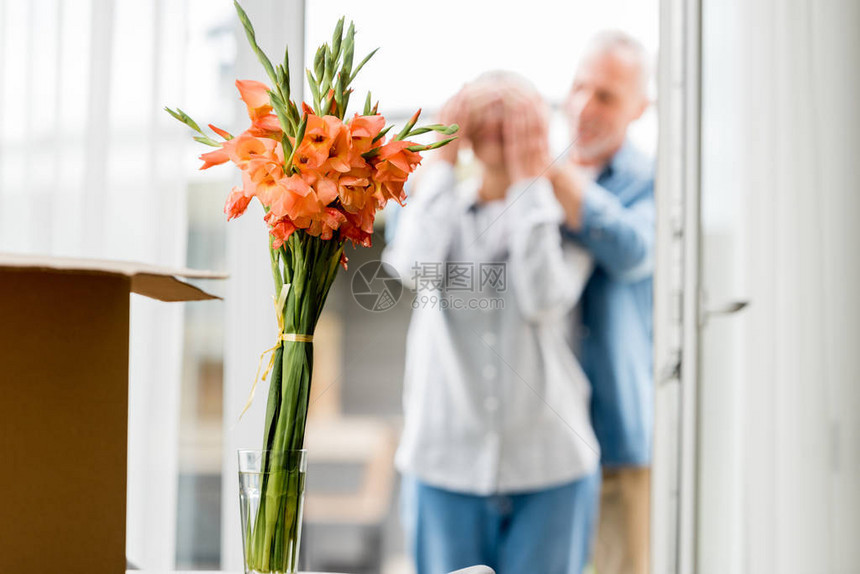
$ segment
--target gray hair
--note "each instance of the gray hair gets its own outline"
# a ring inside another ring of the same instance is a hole
[[[605,30],[596,34],[588,43],[585,51],[586,55],[604,54],[618,50],[623,51],[632,56],[636,63],[639,71],[638,82],[643,94],[647,96],[651,73],[651,67],[650,56],[642,43],[637,39],[628,33],[620,30]]]
[[[539,92],[533,83],[523,75],[513,71],[502,69],[493,69],[482,73],[474,80],[470,83],[473,85],[503,85],[505,84],[519,88],[524,91],[540,95]]]

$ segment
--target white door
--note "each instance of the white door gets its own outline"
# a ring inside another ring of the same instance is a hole
[[[836,573],[860,571],[860,487],[860,352],[860,256],[860,190],[856,157],[860,157],[860,111],[855,101],[860,93],[860,42],[856,33],[860,12],[857,2],[707,0],[664,4],[661,66],[661,173],[658,177],[662,263],[657,281],[657,309],[658,419],[654,495],[654,572],[751,573]]]

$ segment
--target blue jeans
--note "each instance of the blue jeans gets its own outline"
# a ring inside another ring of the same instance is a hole
[[[433,487],[411,476],[402,477],[401,510],[408,543],[415,559],[417,574],[446,574],[455,570],[479,564],[490,566],[499,574],[580,574],[590,558],[600,485],[599,471],[571,483],[538,491],[486,496],[459,493]]]

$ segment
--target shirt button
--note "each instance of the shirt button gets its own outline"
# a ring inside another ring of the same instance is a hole
[[[482,372],[483,377],[488,380],[494,379],[497,374],[497,369],[492,364],[488,364],[483,367]]]
[[[498,397],[494,397],[490,396],[492,397],[487,397],[484,401],[484,405],[486,410],[490,412],[494,412],[499,409],[500,403]]]

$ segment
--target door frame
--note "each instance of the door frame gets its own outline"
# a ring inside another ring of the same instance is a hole
[[[660,7],[660,50],[658,70],[658,117],[659,127],[656,193],[657,210],[654,335],[655,351],[655,431],[652,490],[651,535],[651,571],[655,574],[695,573],[697,560],[697,509],[699,414],[699,365],[701,313],[700,191],[701,135],[701,0],[663,0]]]

